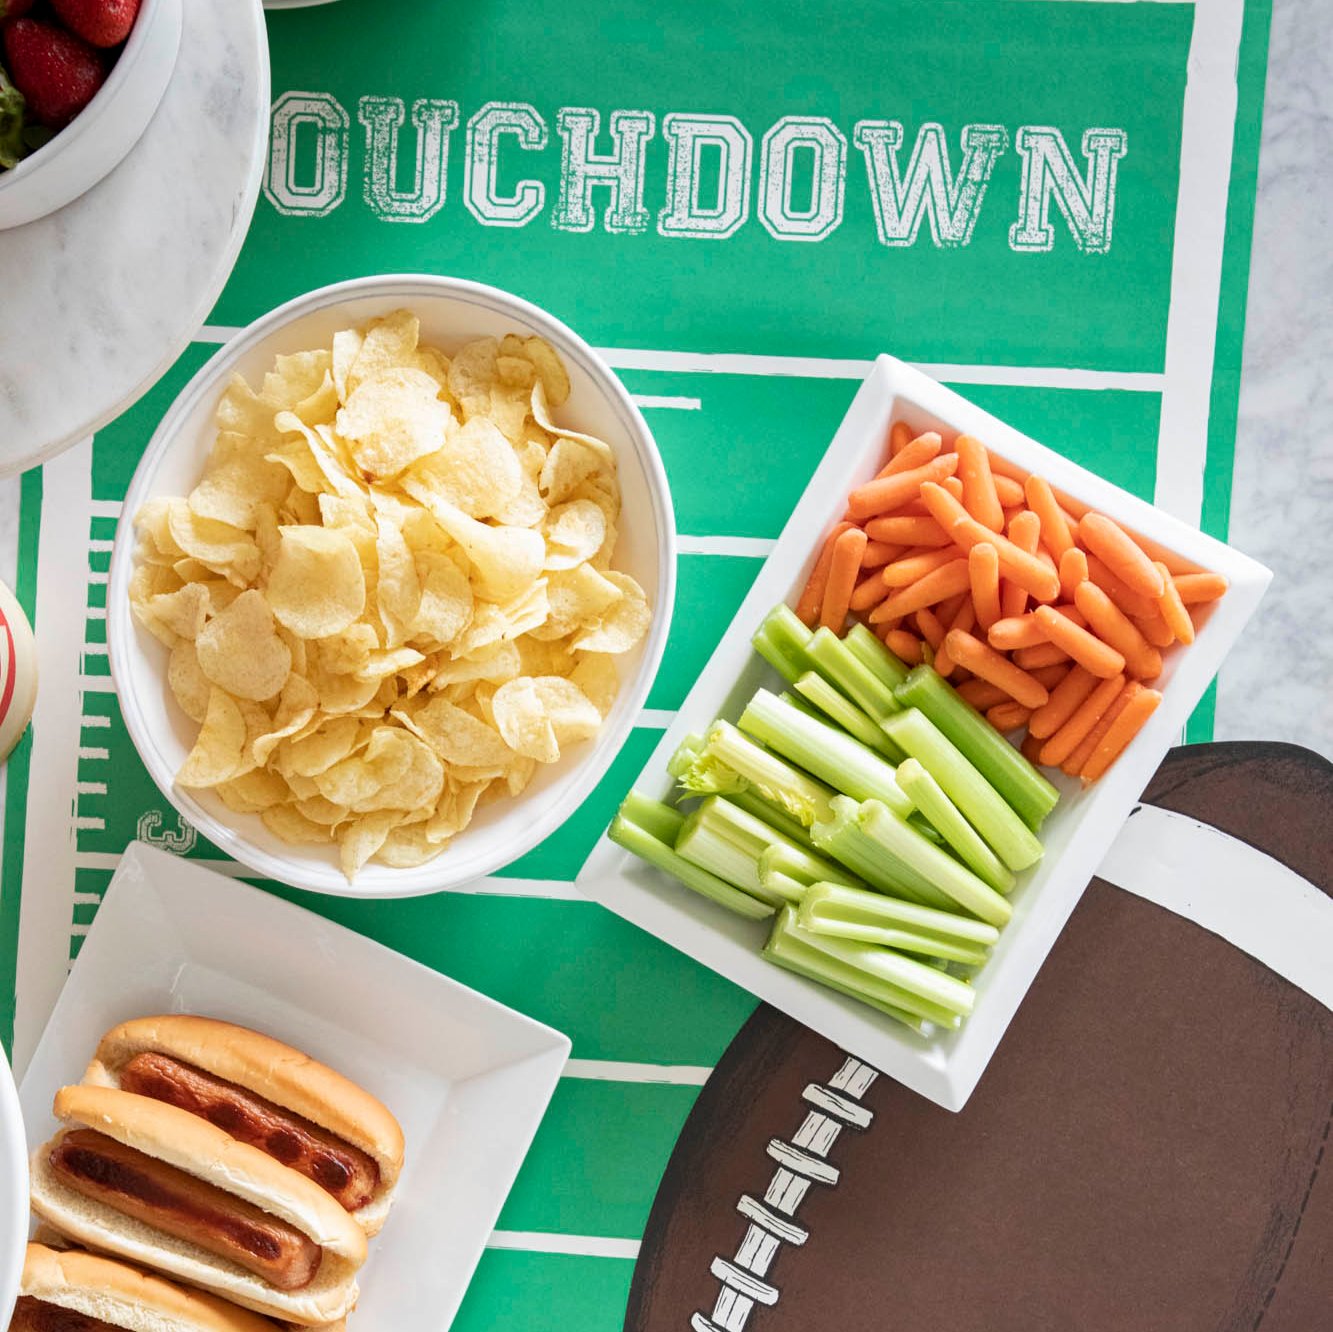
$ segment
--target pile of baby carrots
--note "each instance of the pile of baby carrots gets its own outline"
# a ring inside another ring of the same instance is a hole
[[[1162,650],[1194,641],[1195,626],[1190,609],[1218,599],[1228,588],[1224,576],[1204,571],[1007,462],[966,434],[947,444],[937,431],[916,434],[900,420],[890,428],[887,463],[874,478],[850,492],[845,516],[828,535],[795,611],[806,624],[842,633],[850,616],[866,620],[888,648],[909,665],[927,661],[1003,734],[1027,729],[1020,748],[1029,760],[1093,782],[1110,767],[1159,705],[1162,694],[1148,686],[1162,671]]]

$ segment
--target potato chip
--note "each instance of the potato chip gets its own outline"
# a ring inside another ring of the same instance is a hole
[[[523,479],[522,468],[510,442],[487,417],[474,417],[465,424],[451,431],[437,450],[413,465],[401,483],[408,494],[429,507],[429,497],[439,498],[475,518],[495,517],[520,491]]]
[[[383,847],[389,833],[401,820],[401,814],[397,811],[381,811],[350,822],[340,833],[339,841],[341,866],[348,879],[353,879],[367,861]]]
[[[397,777],[384,783],[374,794],[353,807],[355,812],[364,813],[385,809],[416,811],[433,809],[444,789],[444,767],[430,746],[407,731],[384,726],[376,730],[376,736],[386,736],[407,747],[409,761]]]
[[[326,348],[275,357],[274,368],[265,375],[260,396],[262,401],[272,408],[274,414],[286,410],[292,410],[316,393],[329,375],[332,363],[331,353]]]
[[[419,319],[408,310],[400,309],[371,322],[358,344],[355,360],[347,377],[347,390],[353,393],[359,384],[385,371],[412,365],[415,359],[419,341]]]
[[[555,440],[546,454],[539,480],[539,491],[549,505],[555,506],[571,498],[578,487],[591,477],[602,475],[606,462],[603,456],[584,442],[562,436]]]
[[[609,654],[585,651],[577,653],[577,663],[568,677],[594,705],[603,718],[609,714],[619,690],[619,676],[614,656]]]
[[[216,786],[217,794],[230,809],[243,813],[259,813],[289,800],[291,792],[287,784],[278,774],[259,768]]]
[[[279,742],[300,732],[314,717],[319,703],[318,694],[311,684],[300,675],[291,674],[284,685],[276,714],[273,718],[273,729],[267,731],[252,742],[250,752],[255,763],[261,767],[265,765]]]
[[[594,734],[601,724],[601,715],[587,697],[570,681],[554,676],[530,677],[522,676],[501,686],[492,699],[491,706],[497,729],[510,748],[527,757],[546,763],[555,762],[560,756],[562,744],[578,741]]]
[[[595,503],[586,499],[577,499],[551,509],[543,526],[548,548],[544,567],[549,570],[561,570],[574,568],[592,558],[600,548],[606,537],[607,519],[602,509]]]
[[[315,822],[306,817],[293,804],[284,804],[265,809],[260,816],[265,826],[282,841],[295,845],[328,843],[334,839],[329,827]]]
[[[436,498],[427,506],[435,519],[462,548],[471,565],[478,593],[492,601],[504,601],[528,591],[540,574],[546,553],[545,542],[540,533],[525,528],[489,526],[471,518],[451,504]]]
[[[269,439],[273,434],[273,419],[277,409],[255,392],[240,373],[233,373],[219,401],[215,416],[215,422],[220,432],[237,434],[256,439]]]
[[[536,371],[531,361],[521,356],[506,355],[502,353],[496,358],[496,372],[499,383],[508,388],[531,389],[536,377]]]
[[[415,666],[424,660],[423,654],[413,648],[401,647],[393,649],[376,649],[369,654],[367,660],[356,672],[358,679],[380,681],[401,671]]]
[[[586,563],[571,569],[551,572],[546,575],[548,612],[545,622],[529,631],[532,638],[543,641],[563,639],[583,628],[593,625],[624,595],[616,585]]]
[[[266,502],[276,506],[284,500],[291,483],[291,472],[281,464],[267,460],[265,446],[247,436],[223,432],[217,439],[201,480],[188,497],[189,508],[197,517],[217,521],[245,531],[254,531],[256,506]]]
[[[651,622],[651,612],[642,589],[631,576],[608,570],[604,576],[625,594],[594,625],[577,636],[572,644],[575,648],[583,651],[619,654],[629,651],[642,639]]]
[[[243,751],[246,740],[246,721],[236,701],[223,689],[215,687],[210,690],[207,708],[201,729],[193,747],[176,777],[176,784],[188,788],[205,788],[214,787],[236,776],[243,766]]]
[[[296,801],[294,807],[301,816],[313,823],[334,829],[349,818],[348,811],[318,795],[314,795],[307,798]]]
[[[546,340],[538,336],[531,336],[524,341],[524,353],[532,363],[544,389],[546,400],[551,407],[559,408],[568,400],[571,387],[569,377],[557,352]]]
[[[392,868],[413,868],[425,863],[439,855],[444,843],[443,839],[431,839],[424,824],[415,824],[407,827],[401,826],[391,829],[374,856],[378,861]]]
[[[291,652],[277,633],[273,616],[263,594],[253,589],[241,594],[230,606],[208,621],[195,640],[199,666],[208,679],[236,697],[255,701],[271,698],[281,690],[290,672]]]
[[[295,404],[290,410],[305,424],[311,427],[333,424],[340,402],[338,394],[330,371],[326,370],[318,387],[309,395]]]
[[[139,540],[139,558],[143,562],[173,564],[185,554],[171,535],[169,523],[172,500],[161,497],[146,500],[136,514],[134,524]]]
[[[172,648],[167,671],[168,685],[178,705],[188,718],[201,724],[205,718],[212,686],[200,668],[194,642],[182,639]]]
[[[367,706],[378,694],[381,681],[378,676],[364,681],[354,673],[332,671],[326,667],[321,648],[311,669],[309,677],[319,697],[321,711],[331,715],[354,714]]]
[[[533,418],[540,426],[554,437],[564,437],[586,445],[613,465],[614,455],[609,445],[598,438],[558,426],[553,421],[550,414],[550,407],[544,385],[540,377],[533,387],[530,406]]]
[[[419,369],[389,369],[359,383],[336,418],[337,432],[351,443],[353,456],[365,480],[383,480],[396,476],[417,459],[440,449],[453,418],[449,406],[439,399],[437,382]]]
[[[167,521],[171,537],[181,553],[194,558],[214,571],[243,587],[252,582],[259,572],[259,552],[255,543],[246,532],[232,525],[196,515],[185,499],[174,499],[169,502]]]
[[[326,671],[337,674],[354,674],[362,669],[369,660],[370,653],[378,649],[379,639],[377,632],[371,625],[363,621],[358,621],[342,631],[318,640],[318,647],[321,664]]]
[[[495,339],[489,337],[476,340],[467,344],[453,356],[449,371],[449,390],[459,405],[465,422],[475,416],[484,415],[490,411],[492,386],[499,380],[496,364],[498,345]]]
[[[415,560],[399,525],[390,512],[380,509],[377,514],[377,553],[378,565],[377,598],[380,619],[384,628],[384,646],[397,649],[409,635],[420,608],[422,593]]]
[[[291,739],[283,748],[279,763],[283,772],[308,777],[315,777],[350,755],[357,746],[361,731],[361,724],[357,719],[347,716],[335,716],[322,721],[317,729],[304,737]]]
[[[473,611],[473,594],[467,575],[450,556],[431,550],[419,550],[415,556],[419,593],[416,615],[410,629],[412,636],[425,638],[441,645],[451,644],[466,628],[471,620]]]
[[[505,769],[515,759],[515,753],[495,730],[477,718],[441,697],[435,697],[409,715],[395,710],[393,715],[434,750],[437,755],[448,764]]]
[[[355,328],[336,332],[333,339],[331,375],[339,402],[345,403],[351,391],[353,368],[364,343],[364,335]]]
[[[203,626],[210,608],[209,592],[202,583],[189,583],[172,591],[143,596],[142,584],[136,589],[132,583],[130,596],[132,611],[136,618],[166,646],[171,649],[180,638],[193,640]],[[141,566],[137,575],[154,566]],[[165,573],[170,571],[158,568],[156,572]]]
[[[293,632],[305,638],[321,638],[343,631],[356,621],[365,607],[366,593],[364,572],[355,545],[341,532],[327,528],[300,526],[280,527],[280,547],[265,594],[277,620]]]
[[[520,465],[522,481],[518,492],[495,513],[496,520],[506,525],[531,527],[540,524],[546,516],[547,505],[540,492],[539,479],[547,457],[545,446],[539,441],[527,438],[513,446]]]

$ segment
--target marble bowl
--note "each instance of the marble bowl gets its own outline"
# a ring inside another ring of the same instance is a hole
[[[266,877],[319,893],[358,897],[405,897],[455,888],[493,873],[534,847],[572,815],[605,774],[635,724],[661,660],[671,617],[676,563],[674,519],[666,476],[650,430],[618,378],[592,348],[559,320],[514,295],[476,283],[428,274],[361,278],[323,288],[280,307],[235,337],[197,373],[172,406],[148,445],[127,493],[113,549],[107,599],[109,657],[124,722],[152,778],[181,815],[224,853]],[[178,708],[166,685],[167,651],[130,613],[128,589],[135,562],[134,514],[149,498],[186,495],[197,483],[216,436],[214,417],[219,398],[234,372],[258,384],[277,356],[329,345],[335,332],[402,308],[411,309],[420,319],[423,339],[451,352],[470,339],[513,332],[541,334],[558,350],[569,372],[573,392],[557,414],[561,424],[605,438],[616,452],[622,496],[622,517],[615,564],[642,584],[654,611],[652,627],[634,651],[619,659],[620,691],[598,734],[540,771],[520,798],[488,803],[440,857],[420,867],[399,870],[370,862],[350,884],[339,867],[336,846],[291,846],[270,833],[258,816],[234,813],[211,791],[188,791],[173,784],[199,730]]]
[[[17,227],[49,215],[89,191],[123,161],[147,128],[171,79],[180,42],[183,0],[144,0],[133,29],[106,82],[83,112],[52,140],[11,169],[0,174],[0,230]]]

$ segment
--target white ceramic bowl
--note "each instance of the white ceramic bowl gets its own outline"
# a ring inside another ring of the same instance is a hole
[[[1228,594],[1207,609],[1192,647],[1169,650],[1158,682],[1164,701],[1108,773],[1085,790],[1078,781],[1047,772],[1061,792],[1060,802],[1041,826],[1044,858],[1020,876],[1012,898],[1015,913],[977,978],[975,1010],[960,1029],[925,1039],[876,1010],[771,964],[759,955],[770,924],[743,919],[687,889],[603,838],[577,880],[581,890],[607,907],[796,1018],[869,1064],[951,1110],[961,1109],[987,1066],[1024,995],[1106,852],[1254,610],[1272,576],[1266,568],[1049,450],[908,365],[882,355],[863,385],[751,591],[634,786],[653,798],[667,798],[674,787],[665,764],[686,734],[704,731],[715,717],[737,718],[757,687],[783,687],[751,647],[751,637],[766,613],[778,602],[794,603],[809,575],[823,535],[843,513],[847,493],[878,471],[890,423],[904,418],[914,430],[976,435],[998,454],[1188,560],[1229,578]]]
[[[148,126],[172,77],[182,30],[182,0],[143,0],[135,25],[106,82],[86,108],[52,140],[11,169],[0,173],[0,230],[16,227],[46,216],[87,192],[122,162]]]
[[[563,323],[514,295],[464,280],[424,275],[375,277],[341,283],[307,294],[272,312],[237,336],[196,374],[167,413],[146,450],[127,494],[113,552],[108,588],[108,642],[111,667],[127,729],[152,777],[180,813],[225,853],[267,877],[314,891],[356,897],[398,897],[444,890],[491,873],[525,853],[563,823],[587,797],[619,751],[644,703],[665,646],[675,592],[675,531],[668,484],[651,432],[623,386],[603,360]],[[199,729],[180,712],[165,683],[167,652],[129,612],[128,587],[134,564],[133,514],[151,496],[185,496],[197,483],[217,432],[212,420],[220,394],[234,372],[258,385],[276,355],[329,345],[334,332],[399,308],[409,308],[421,319],[422,339],[451,351],[472,338],[513,332],[541,334],[561,353],[570,374],[572,396],[556,414],[561,423],[606,439],[617,455],[624,513],[615,563],[644,586],[655,614],[648,636],[620,661],[621,690],[599,734],[540,772],[520,798],[489,804],[437,860],[413,869],[393,869],[371,863],[349,884],[338,867],[335,847],[292,847],[273,836],[257,816],[234,814],[211,792],[188,792],[172,785]]]
[[[25,1133],[16,1090],[3,1048],[0,1046],[0,1327],[7,1327],[18,1287],[28,1233],[28,1171]]]

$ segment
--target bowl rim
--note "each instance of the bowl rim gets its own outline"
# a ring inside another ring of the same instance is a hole
[[[627,390],[605,360],[563,321],[521,297],[481,282],[433,274],[382,274],[336,282],[291,299],[245,327],[201,366],[167,409],[144,452],[127,489],[115,537],[108,578],[108,659],[123,721],[138,754],[158,789],[182,817],[226,854],[264,877],[322,895],[364,899],[389,899],[428,895],[478,880],[515,861],[564,824],[590,794],[620,753],[652,688],[665,648],[673,613],[677,567],[677,539],[669,484],[653,434]],[[458,861],[464,868],[449,870],[448,853],[412,870],[378,866],[349,883],[335,865],[307,861],[289,852],[278,856],[257,846],[235,826],[222,821],[174,783],[174,772],[160,751],[140,705],[127,646],[136,629],[128,602],[128,586],[134,563],[133,517],[179,432],[180,424],[206,396],[216,395],[223,378],[242,357],[298,319],[362,298],[402,299],[408,305],[413,297],[443,296],[516,317],[553,341],[562,355],[579,363],[620,417],[634,453],[644,470],[656,526],[659,565],[653,617],[634,680],[623,682],[617,701],[626,703],[617,723],[607,723],[559,781],[562,788],[546,813],[497,853]],[[409,881],[389,887],[366,885],[381,872]]]
[[[82,111],[50,140],[23,159],[15,166],[0,173],[0,194],[13,191],[43,167],[51,164],[78,139],[93,131],[93,123],[129,80],[145,49],[151,24],[165,7],[169,0],[141,0],[141,5],[130,33],[116,62],[102,86]]]

